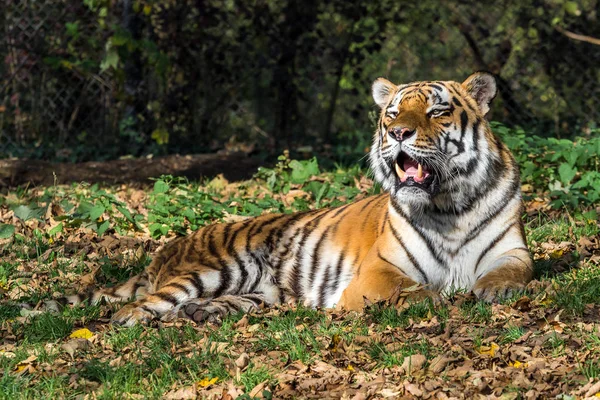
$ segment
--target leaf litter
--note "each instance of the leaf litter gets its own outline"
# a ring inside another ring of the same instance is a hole
[[[600,396],[600,299],[582,305],[582,313],[572,314],[559,307],[562,284],[553,276],[597,268],[600,258],[600,244],[597,234],[567,232],[568,239],[553,232],[531,243],[532,254],[537,263],[549,263],[551,267],[529,284],[528,293],[501,304],[488,305],[477,302],[471,295],[458,293],[434,303],[412,303],[401,301],[408,293],[396,293],[397,311],[386,304],[372,304],[364,314],[325,310],[307,310],[286,305],[226,318],[221,325],[210,323],[198,325],[190,321],[155,322],[150,328],[115,329],[108,324],[114,308],[105,304],[93,310],[78,307],[54,310],[54,321],[42,323],[44,314],[38,306],[58,293],[119,281],[148,263],[148,257],[177,232],[171,231],[159,237],[154,237],[148,220],[152,214],[153,188],[120,186],[112,193],[135,219],[135,223],[97,208],[94,221],[75,223],[77,215],[72,212],[89,194],[89,188],[59,187],[60,192],[41,202],[45,192],[33,188],[18,202],[25,204],[37,200],[44,213],[27,206],[14,208],[7,201],[0,204],[0,224],[15,226],[9,238],[1,237],[0,306],[5,316],[0,323],[0,379],[16,379],[14,384],[43,392],[41,381],[61,377],[60,397],[95,398],[115,390],[124,398],[207,399],[263,398],[424,399],[498,399],[591,398]],[[240,199],[251,198],[266,202],[257,213],[299,209],[314,206],[315,194],[327,192],[322,185],[334,186],[336,177],[325,175],[302,184],[290,184],[288,188],[275,190],[255,180],[232,185],[221,177],[202,187],[177,186],[180,197],[207,190],[215,204],[227,204],[226,208],[206,216],[202,223],[242,220],[252,215],[242,211],[251,207]],[[351,179],[352,191],[339,190],[321,198],[321,206],[340,204],[372,193],[373,183],[362,175]],[[143,372],[129,389],[116,387],[118,380],[110,375],[129,368]],[[528,219],[552,213],[546,201],[537,198],[526,203]],[[186,216],[178,233],[188,232],[193,224]],[[99,221],[110,221],[112,227],[98,234]],[[51,329],[39,340],[30,334],[34,330]],[[37,306],[30,310],[17,305],[32,300]]]

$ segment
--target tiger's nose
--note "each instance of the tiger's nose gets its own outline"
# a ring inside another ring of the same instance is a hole
[[[391,136],[398,141],[402,141],[407,139],[414,135],[414,134],[416,130],[405,127],[394,127],[389,130],[390,137]]]

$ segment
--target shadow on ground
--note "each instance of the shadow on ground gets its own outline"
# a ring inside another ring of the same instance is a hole
[[[190,179],[197,179],[203,177],[212,177],[222,173],[227,180],[234,181],[248,179],[264,161],[258,157],[251,157],[243,153],[220,154],[173,155],[150,158],[130,159],[95,162],[71,163],[55,163],[37,160],[0,160],[0,187],[12,187],[29,184],[34,185],[51,185],[55,183],[65,184],[84,181],[92,183],[101,182],[112,184],[117,183],[146,183],[150,182],[149,178],[164,175],[184,176]]]

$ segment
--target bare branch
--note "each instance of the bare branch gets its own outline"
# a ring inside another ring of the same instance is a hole
[[[563,28],[559,26],[555,26],[555,29],[562,34],[570,38],[571,39],[585,42],[590,43],[596,45],[600,45],[600,39],[589,36],[577,34],[573,32],[566,30]]]

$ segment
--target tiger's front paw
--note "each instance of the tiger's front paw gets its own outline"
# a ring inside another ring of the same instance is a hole
[[[154,315],[150,312],[140,307],[133,304],[128,304],[121,308],[118,312],[114,314],[111,320],[112,324],[128,327],[134,326],[136,323],[140,323],[146,325],[154,318]]]
[[[473,289],[473,292],[477,298],[489,302],[496,302],[512,296],[516,293],[525,289],[525,285],[520,283],[508,281],[504,282],[499,282],[478,282]]]

